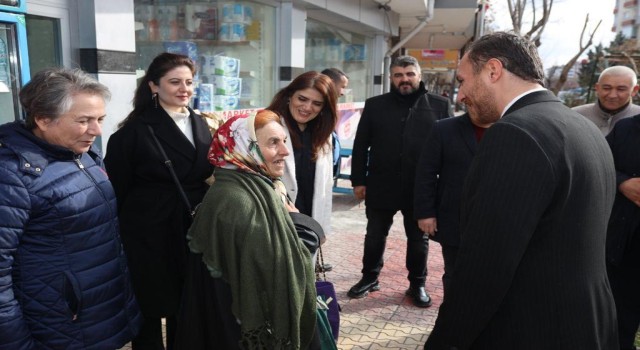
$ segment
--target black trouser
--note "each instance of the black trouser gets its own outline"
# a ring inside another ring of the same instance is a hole
[[[161,318],[145,318],[139,333],[133,340],[131,344],[132,346],[132,350],[164,350]],[[172,350],[174,347],[176,327],[176,316],[166,317],[166,330],[167,350]]]
[[[383,258],[387,237],[395,215],[397,210],[374,209],[366,207],[366,215],[368,220],[364,246],[363,267],[362,272],[365,279],[376,279],[380,273],[384,263]],[[425,282],[427,273],[428,235],[424,234],[419,228],[415,219],[413,219],[413,212],[408,210],[401,210],[403,216],[403,220],[405,231],[407,238],[406,261],[406,267],[409,272],[408,278],[412,286],[423,286]]]
[[[444,261],[444,273],[442,277],[443,287],[445,297],[448,291],[456,260],[458,252],[458,246],[448,245],[441,245],[443,259]]]
[[[616,306],[616,310],[618,319],[618,329],[620,348],[621,350],[634,349],[634,340],[640,324],[640,229],[635,234],[634,238],[629,242],[620,266],[614,266],[609,263],[607,267],[609,280]]]

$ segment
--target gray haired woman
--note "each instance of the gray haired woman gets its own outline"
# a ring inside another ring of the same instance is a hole
[[[27,119],[0,125],[0,349],[119,349],[136,335],[141,321],[141,316],[132,291],[125,257],[119,237],[115,193],[103,169],[101,157],[93,144],[101,133],[101,124],[105,117],[105,102],[111,97],[107,88],[82,71],[62,68],[50,68],[37,73],[20,93],[20,100]]]

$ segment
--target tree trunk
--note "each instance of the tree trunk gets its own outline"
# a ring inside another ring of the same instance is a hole
[[[592,45],[594,36],[599,27],[602,22],[602,20],[599,21],[592,33],[591,33],[586,45],[582,45],[584,35],[589,21],[589,14],[587,14],[585,20],[582,31],[580,37],[580,47],[578,53],[571,58],[565,65],[562,70],[559,78],[554,87],[550,89],[553,93],[557,95],[562,88],[567,79],[568,74],[570,70],[578,59],[588,47]]]

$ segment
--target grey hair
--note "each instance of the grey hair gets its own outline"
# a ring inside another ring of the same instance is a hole
[[[20,102],[26,114],[26,124],[27,128],[32,129],[36,127],[35,118],[48,118],[55,120],[70,110],[73,103],[73,97],[80,93],[85,93],[102,97],[105,102],[111,98],[111,94],[108,88],[87,73],[79,69],[74,69],[57,67],[55,68],[47,68],[36,73],[32,78],[21,90],[19,94]]]
[[[404,56],[399,56],[394,59],[390,66],[390,68],[397,67],[401,67],[414,66],[419,71],[421,71],[421,68],[417,59],[411,56],[406,55]]]
[[[637,75],[635,71],[629,67],[625,66],[613,66],[605,69],[601,72],[597,82],[600,82],[604,77],[609,76],[625,76],[629,78],[631,82],[631,87],[635,87],[637,84]]]

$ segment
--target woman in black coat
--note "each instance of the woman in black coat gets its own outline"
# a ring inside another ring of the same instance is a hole
[[[185,234],[191,222],[190,209],[182,198],[177,186],[165,164],[165,159],[152,135],[151,129],[171,163],[192,208],[201,201],[208,188],[205,181],[212,173],[213,167],[207,160],[207,152],[212,138],[204,120],[187,107],[189,100],[193,93],[194,63],[186,56],[167,53],[162,53],[153,60],[135,93],[133,110],[109,139],[105,164],[117,196],[122,239],[131,270],[134,289],[145,319],[141,332],[132,342],[133,349],[164,349],[162,339],[161,318],[167,318],[167,349],[172,348],[176,325],[175,320],[182,290],[187,249]]]

